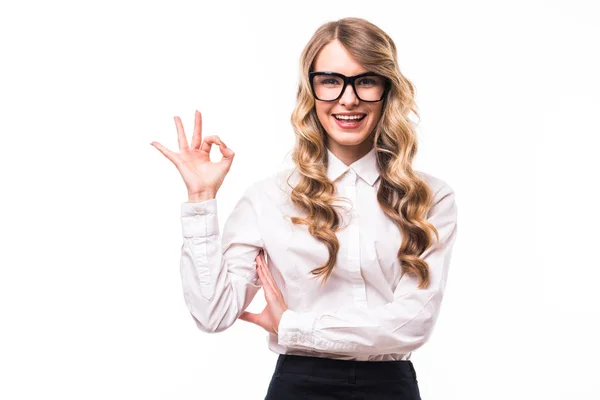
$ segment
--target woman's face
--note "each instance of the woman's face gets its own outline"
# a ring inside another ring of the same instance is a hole
[[[316,113],[320,122],[328,135],[328,148],[343,161],[348,163],[357,160],[368,152],[373,147],[372,133],[382,114],[383,100],[378,102],[368,102],[360,101],[356,96],[350,84],[348,84],[339,100],[328,102],[315,100]],[[368,71],[349,54],[339,41],[335,40],[322,48],[317,57],[314,64],[314,71],[321,72],[337,72],[347,76],[354,76]],[[352,127],[352,124],[339,121],[335,116],[340,114],[365,115],[358,125]]]

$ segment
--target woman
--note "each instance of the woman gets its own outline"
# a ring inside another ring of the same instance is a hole
[[[393,40],[376,26],[362,19],[346,18],[320,26],[301,54],[301,75],[292,122],[297,139],[293,153],[295,168],[278,172],[249,186],[225,223],[220,243],[215,197],[236,155],[217,135],[202,138],[201,115],[198,111],[190,148],[180,119],[176,117],[180,153],[174,153],[155,142],[151,143],[176,165],[188,187],[189,199],[181,207],[183,241],[181,271],[185,301],[199,329],[208,332],[220,332],[230,327],[238,318],[258,325],[269,331],[269,348],[279,355],[266,399],[420,399],[416,374],[409,356],[429,339],[440,309],[456,232],[457,211],[453,189],[439,178],[411,169],[417,149],[416,133],[408,115],[416,112],[413,86],[400,72]],[[268,304],[260,315],[244,311],[262,286]],[[223,156],[219,163],[210,163],[209,154],[212,144],[218,145]]]

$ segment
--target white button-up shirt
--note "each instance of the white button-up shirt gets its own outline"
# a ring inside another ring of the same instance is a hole
[[[307,225],[294,225],[289,217],[308,215],[291,204],[289,196],[291,190],[286,180],[294,187],[300,175],[291,168],[278,172],[249,186],[226,221],[221,236],[218,222],[216,198],[196,203],[185,202],[180,206],[183,240],[180,268],[185,302],[199,329],[206,332],[220,332],[230,327],[248,306],[262,286],[256,270],[255,258],[261,248],[265,250],[269,269],[289,308],[282,316],[277,335],[269,334],[269,348],[276,353],[366,361],[405,360],[430,337],[440,309],[457,229],[457,209],[453,189],[440,179],[419,171],[415,171],[434,192],[434,205],[426,218],[438,229],[440,242],[427,249],[420,257],[428,263],[431,282],[426,289],[418,289],[418,277],[402,273],[397,255],[402,239],[399,229],[381,210],[375,195],[380,182],[374,149],[348,167],[328,150],[329,157],[327,175],[336,185],[337,195],[348,200],[335,203],[345,208],[341,212],[343,229],[337,232],[340,248],[332,275],[324,286],[309,273],[328,259],[328,251],[325,245],[309,234]]]

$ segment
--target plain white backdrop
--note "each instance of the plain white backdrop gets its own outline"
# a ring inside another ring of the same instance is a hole
[[[149,143],[154,140],[177,151],[174,115],[181,116],[190,140],[195,108],[204,114],[204,135],[218,134],[237,155],[217,198],[221,228],[246,186],[287,165],[294,138],[290,122],[298,79],[298,60],[304,46],[321,23],[348,16],[363,17],[384,29],[397,44],[401,71],[415,84],[421,120],[418,130],[420,145],[414,167],[447,181],[457,193],[459,230],[442,311],[431,340],[412,355],[422,395],[425,400],[598,399],[600,387],[597,379],[600,263],[598,259],[598,148],[600,96],[599,15],[595,1],[315,1],[121,2],[5,1],[0,7],[1,248],[0,253],[0,399],[263,399],[278,357],[267,349],[267,332],[242,320],[224,333],[209,335],[197,330],[183,301],[179,271],[181,243],[180,206],[188,197],[178,170]],[[248,309],[258,313],[265,304],[262,290]]]

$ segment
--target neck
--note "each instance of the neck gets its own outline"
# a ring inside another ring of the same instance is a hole
[[[360,159],[364,156],[372,149],[373,145],[371,140],[367,139],[358,145],[352,146],[346,146],[340,145],[330,140],[327,144],[327,148],[340,160],[346,165],[348,166]]]

